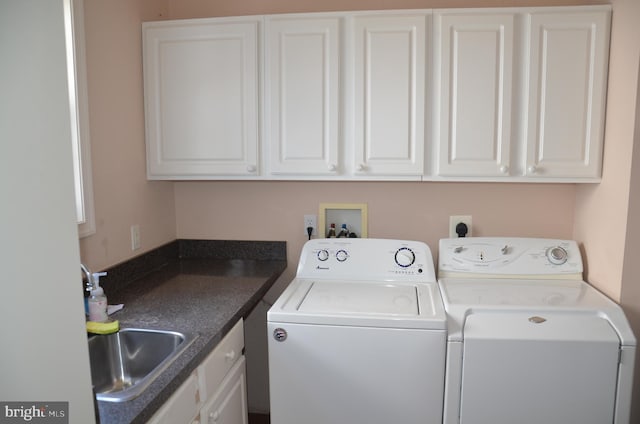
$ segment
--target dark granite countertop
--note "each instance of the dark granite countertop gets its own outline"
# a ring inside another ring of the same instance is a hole
[[[98,402],[101,424],[142,423],[147,422],[221,340],[239,319],[247,316],[286,268],[286,260],[276,259],[221,259],[201,257],[206,255],[192,255],[171,260],[154,271],[112,294],[108,293],[108,283],[104,286],[111,304],[124,303],[124,309],[111,316],[119,320],[121,328],[140,328],[178,331],[197,335],[197,339],[136,398],[125,402]]]

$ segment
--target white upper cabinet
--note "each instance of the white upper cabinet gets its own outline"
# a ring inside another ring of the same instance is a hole
[[[572,10],[528,13],[526,22],[528,47],[527,64],[528,100],[524,132],[526,140],[526,165],[524,172],[527,176],[544,178],[569,177],[598,179],[601,174],[602,152],[603,145],[610,24],[610,8],[606,6]]]
[[[340,169],[339,155],[341,103],[340,94],[340,67],[342,51],[341,34],[342,19],[336,15],[321,16],[315,15],[279,15],[265,18],[265,117],[268,151],[267,172],[274,176],[285,175],[336,175]]]
[[[258,38],[261,20],[254,18],[224,18],[143,23],[146,134],[147,146],[147,172],[150,179],[191,179],[224,176],[243,177],[256,175],[258,171],[259,123],[258,117],[259,85],[259,59]]]
[[[434,42],[435,92],[433,137],[437,147],[436,174],[439,179],[490,181],[542,181],[581,182],[598,181],[601,175],[611,6],[580,6],[582,7],[449,10],[434,12]]]
[[[597,182],[601,178],[611,5],[590,6],[361,11],[294,14],[152,22],[143,23],[144,81],[148,179],[438,180],[443,181]]]
[[[435,111],[434,132],[438,147],[438,174],[442,176],[509,176],[510,157],[512,103],[512,81],[515,15],[511,13],[491,13],[456,11],[443,11],[434,14],[434,54],[436,58]]]
[[[427,23],[431,11],[416,11],[400,14],[396,13],[355,16],[353,23],[353,79],[352,83],[353,103],[353,159],[351,165],[356,176],[421,176],[424,172],[424,156],[425,98]]]

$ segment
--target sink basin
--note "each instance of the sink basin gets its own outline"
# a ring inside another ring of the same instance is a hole
[[[128,328],[113,334],[92,336],[88,339],[92,380],[97,399],[102,401],[121,402],[131,399],[139,395],[189,344],[195,340],[194,336],[178,332]]]

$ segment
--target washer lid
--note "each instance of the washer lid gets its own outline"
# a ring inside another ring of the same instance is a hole
[[[376,314],[387,314],[395,316],[419,316],[419,304],[418,291],[415,285],[376,284],[331,281],[323,281],[321,282],[313,282],[305,298],[298,308],[301,312],[322,313],[359,314],[371,315]]]
[[[435,283],[401,283],[325,280],[302,280],[296,279],[287,288],[268,312],[268,320],[272,322],[281,322],[315,324],[367,326],[372,327],[402,328],[446,329],[446,318],[439,291]]]

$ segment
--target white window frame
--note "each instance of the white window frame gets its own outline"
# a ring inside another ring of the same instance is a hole
[[[79,234],[80,238],[94,234],[96,230],[92,180],[87,81],[86,74],[86,58],[84,28],[84,0],[64,0],[66,45],[67,50],[68,78],[74,170],[74,176],[76,199],[76,210]]]

